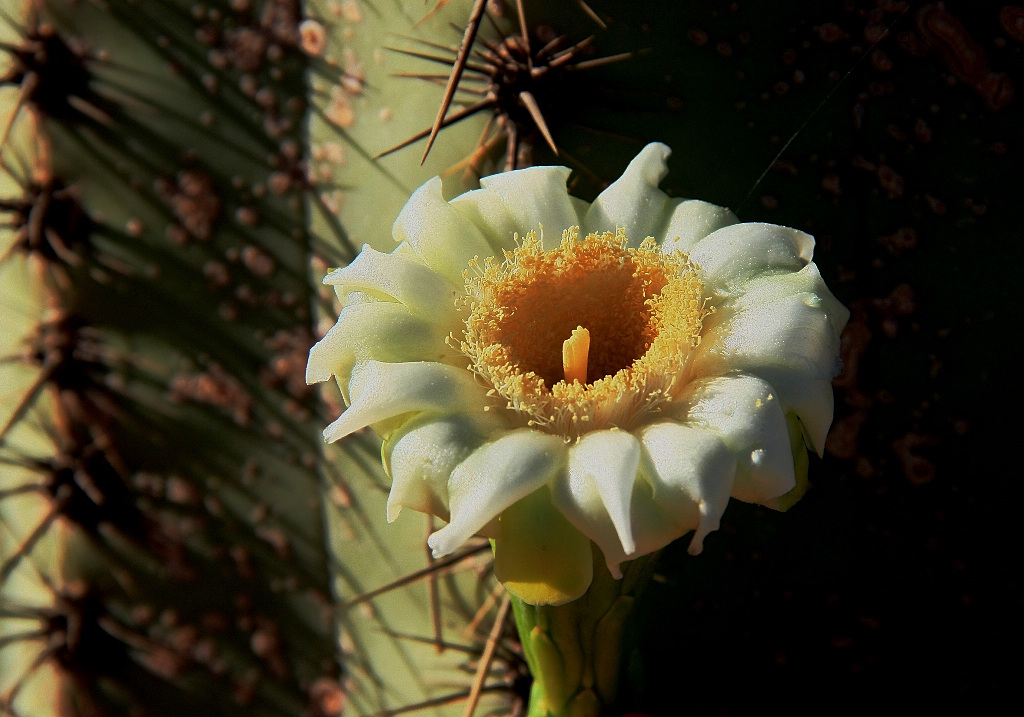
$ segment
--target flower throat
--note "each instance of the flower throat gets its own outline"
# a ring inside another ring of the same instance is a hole
[[[650,408],[650,402],[667,400],[699,338],[706,303],[696,267],[683,253],[663,254],[650,237],[637,248],[629,248],[624,230],[578,238],[578,226],[564,230],[560,246],[545,252],[534,231],[506,253],[503,264],[488,259],[482,267],[475,261],[466,275],[466,303],[470,311],[460,348],[471,360],[470,368],[489,382],[510,408],[527,415],[528,423],[575,435],[609,425],[626,425],[639,408]],[[603,404],[624,402],[620,410]]]

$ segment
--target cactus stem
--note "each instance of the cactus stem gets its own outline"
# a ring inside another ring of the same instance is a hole
[[[495,104],[493,99],[489,97],[474,104],[464,108],[444,119],[442,126],[446,127],[459,121],[467,118],[483,110],[493,107]],[[393,153],[431,134],[432,128],[428,128],[410,137],[391,148],[380,153],[373,158],[376,160]]]

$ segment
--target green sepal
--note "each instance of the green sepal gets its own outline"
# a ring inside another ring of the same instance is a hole
[[[495,556],[494,571],[496,576],[513,595],[532,605],[559,605],[575,600],[586,592],[593,576],[593,563],[589,539],[572,526],[552,503],[550,489],[545,486],[506,509],[498,519],[497,534],[493,543]]]
[[[784,512],[788,510],[802,498],[810,486],[808,477],[809,469],[809,457],[804,438],[803,424],[795,413],[791,412],[786,415],[787,425],[794,464],[795,486],[788,492],[764,503],[768,507]]]
[[[574,690],[574,685],[567,684],[563,656],[558,647],[539,625],[535,625],[529,635],[536,666],[534,677],[543,693],[543,708],[555,714],[559,714]]]

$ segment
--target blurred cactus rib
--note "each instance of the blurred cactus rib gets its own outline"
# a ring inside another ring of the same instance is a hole
[[[494,172],[540,164],[568,165],[572,194],[591,201],[650,140],[674,148],[665,191],[730,207],[743,220],[788,225],[816,235],[815,262],[852,315],[843,343],[844,372],[836,381],[836,418],[823,460],[811,458],[809,492],[786,516],[733,503],[699,559],[674,544],[665,550],[640,614],[647,627],[622,689],[624,703],[649,714],[674,714],[685,689],[689,714],[745,714],[767,694],[785,694],[792,712],[821,713],[821,698],[856,693],[868,704],[901,692],[923,704],[1010,690],[1009,667],[992,647],[1015,637],[1005,623],[1013,591],[998,590],[1012,544],[1002,467],[988,464],[1009,424],[986,425],[985,396],[1003,395],[993,357],[1017,354],[1005,326],[1017,318],[1013,287],[1024,241],[1018,217],[1024,50],[1024,8],[878,0],[779,3],[548,0],[13,0],[0,6],[0,717],[445,715],[524,715],[532,680],[484,539],[436,562],[424,545],[433,520],[408,511],[388,525],[380,443],[367,431],[327,447],[320,432],[345,406],[339,391],[308,388],[303,377],[309,348],[337,316],[336,298],[319,281],[365,246],[392,251],[391,225],[413,191],[436,174],[452,197]]]
[[[311,335],[303,161],[306,60],[298,45],[299,4],[275,3],[26,3],[16,15],[5,5],[3,194],[4,392],[2,451],[2,626],[0,701],[4,714],[336,714],[342,702],[331,612],[330,584],[319,500],[317,403],[300,377]]]

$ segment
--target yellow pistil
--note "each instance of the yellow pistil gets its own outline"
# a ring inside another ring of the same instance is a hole
[[[469,368],[493,387],[489,394],[504,401],[507,408],[521,415],[527,425],[537,426],[571,440],[589,431],[614,426],[633,428],[686,383],[690,354],[699,341],[702,322],[708,312],[697,268],[683,252],[662,253],[651,237],[632,249],[623,230],[589,235],[580,242],[576,226],[563,231],[561,245],[546,252],[534,231],[521,239],[500,265],[492,258],[466,272],[465,306],[469,309],[464,336],[452,341],[471,361]]]
[[[563,342],[562,351],[563,369],[566,383],[570,384],[577,382],[583,384],[587,383],[588,356],[590,345],[590,334],[588,330],[580,325],[572,331],[571,337]]]

